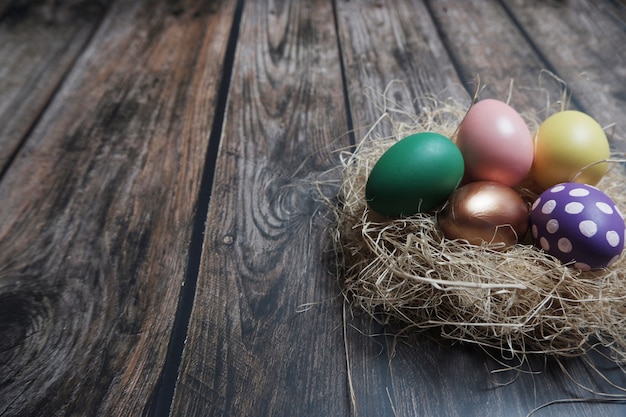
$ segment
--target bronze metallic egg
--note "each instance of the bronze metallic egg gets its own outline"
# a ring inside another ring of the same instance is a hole
[[[446,238],[451,239],[463,239],[472,244],[479,245],[483,243],[496,244],[507,246],[513,245],[523,238],[528,229],[529,215],[528,205],[515,190],[507,186],[491,181],[480,181],[467,184],[459,188],[452,193],[443,209],[437,214],[437,221]]]

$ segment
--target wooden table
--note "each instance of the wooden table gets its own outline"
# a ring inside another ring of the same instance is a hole
[[[332,224],[315,184],[339,163],[337,151],[357,142],[381,114],[371,97],[389,86],[388,97],[419,112],[429,94],[469,101],[480,76],[480,98],[510,99],[515,108],[545,111],[548,98],[557,103],[564,83],[572,94],[569,106],[589,113],[612,132],[614,148],[626,150],[626,3],[622,0],[393,1],[321,0],[283,2],[174,0],[58,1],[0,1],[0,416],[524,416],[543,405],[536,416],[625,416],[624,392],[613,388],[580,360],[532,361],[529,372],[497,372],[504,366],[472,346],[445,343],[426,333],[399,338],[344,304],[327,233]],[[614,382],[626,387],[626,373],[606,362],[601,369]],[[593,395],[573,380],[593,390],[621,395],[615,398]],[[331,183],[322,190],[331,197],[337,190]]]

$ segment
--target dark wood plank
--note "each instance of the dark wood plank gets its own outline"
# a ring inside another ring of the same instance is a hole
[[[20,4],[0,1],[0,25],[0,174],[5,170],[6,166],[45,107],[79,54],[100,22],[105,11],[105,5],[94,2],[92,7],[86,8],[71,7],[67,1],[57,5],[52,10],[50,4],[32,3]]]
[[[616,19],[616,13],[624,13],[624,6],[612,5],[608,2],[598,2],[582,0],[575,0],[565,3],[544,2],[532,0],[505,1],[516,19],[523,27],[527,35],[567,84],[583,110],[593,116],[604,126],[616,123],[615,136],[615,145],[626,150],[626,124],[623,119],[626,112],[626,32],[623,19]]]
[[[357,137],[362,137],[368,129],[382,114],[380,96],[386,89],[388,98],[409,111],[418,112],[422,106],[431,104],[425,96],[434,95],[443,98],[452,97],[457,98],[468,97],[444,46],[438,36],[427,9],[422,2],[371,1],[355,2],[347,0],[337,2],[339,30],[343,52],[343,60],[346,70],[348,95]],[[377,133],[382,136],[389,134],[389,130],[382,126]]]
[[[510,103],[525,109],[545,108],[545,93],[538,99],[536,93],[538,73],[542,70],[543,58],[535,52],[520,29],[498,2],[427,2],[390,2],[355,3],[338,1],[339,28],[350,97],[350,108],[357,135],[380,116],[380,110],[368,105],[365,99],[357,97],[367,85],[381,92],[388,79],[399,78],[407,85],[420,86],[407,89],[402,102],[407,103],[425,92],[438,93],[445,85],[433,83],[429,91],[422,73],[436,70],[453,74],[445,82],[454,83],[457,68],[464,85],[471,91],[473,87],[470,83],[474,74],[479,74],[486,87],[480,96],[507,99],[511,78],[515,79],[515,91]],[[441,344],[431,340],[427,334],[406,336],[394,341],[394,327],[382,328],[355,321],[351,323],[370,337],[359,337],[356,330],[348,340],[357,406],[359,416],[425,415],[477,416],[490,415],[524,416],[535,408],[551,401],[569,398],[590,398],[589,394],[568,379],[555,362],[543,363],[543,359],[533,360],[527,365],[539,374],[491,373],[507,366],[490,359],[487,354],[470,346]],[[551,406],[542,411],[542,415],[598,415],[615,416],[623,414],[623,405],[578,403]],[[620,393],[604,383],[578,360],[565,361],[566,368],[580,382],[599,391]],[[623,372],[604,363],[606,373],[616,382],[623,384]],[[416,39],[428,39],[431,49],[415,47]],[[421,70],[406,71],[406,62],[414,62]],[[558,95],[558,85],[546,84],[548,88]],[[379,72],[371,68],[377,65],[385,67]],[[377,19],[358,17],[384,15]],[[406,51],[404,56],[392,52],[398,50]],[[466,92],[460,92],[458,98],[468,97]],[[389,337],[376,336],[388,331]],[[533,93],[527,97],[523,93],[527,90]],[[397,46],[388,40],[394,40],[402,46]]]
[[[608,18],[614,21],[614,23],[623,28],[626,28],[626,0],[609,0],[605,2],[597,2],[593,5],[599,9],[608,16]]]
[[[339,416],[348,414],[346,372],[342,341],[341,304],[337,283],[328,271],[333,264],[324,247],[326,222],[320,214],[326,208],[319,200],[314,183],[320,174],[337,164],[335,149],[347,145],[347,128],[332,2],[326,0],[275,2],[250,1],[245,3],[226,117],[212,194],[196,297],[171,416],[295,416],[304,415]]]
[[[4,18],[5,15],[9,9],[13,0],[0,0],[0,19]]]
[[[543,114],[560,106],[563,95],[563,84],[549,71],[551,70],[527,41],[524,33],[513,22],[505,9],[495,0],[484,2],[469,2],[461,7],[453,1],[428,1],[428,5],[438,26],[441,36],[458,68],[465,85],[471,91],[477,87],[476,80],[480,80],[480,90],[479,98],[494,98],[508,102],[519,111],[529,111]]]
[[[224,53],[233,16],[233,3],[186,0],[173,3],[166,1],[117,1],[2,181],[0,188],[0,412],[4,416],[47,415],[142,415],[162,368],[185,271],[193,217],[213,118]]]

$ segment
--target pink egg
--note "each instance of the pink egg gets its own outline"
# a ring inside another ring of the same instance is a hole
[[[534,147],[532,137],[526,124],[518,112],[502,101],[491,99],[487,99],[478,102],[471,107],[459,128],[456,142],[463,155],[465,163],[465,181],[476,181],[485,180],[494,181],[509,186],[517,185],[529,172],[533,163]]]

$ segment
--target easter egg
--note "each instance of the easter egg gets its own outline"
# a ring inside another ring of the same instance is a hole
[[[531,134],[526,124],[518,112],[504,102],[492,99],[487,99],[478,102],[471,107],[459,127],[456,142],[464,157],[466,177],[467,181],[476,181],[485,180],[494,181],[509,186],[514,186],[527,176],[532,165],[534,148]]]
[[[452,193],[443,209],[437,215],[437,223],[447,239],[463,239],[472,244],[479,245],[483,243],[500,244],[506,247],[516,243],[524,237],[528,228],[528,206],[514,189],[499,183],[488,181],[471,182],[460,187]]]
[[[621,214],[611,198],[595,187],[585,184],[570,182],[556,185],[543,192],[533,204],[531,211],[531,230],[537,246],[564,263],[572,263],[577,269],[586,270],[609,267],[617,261],[624,247],[625,225]]]
[[[448,137],[432,132],[421,132],[404,138],[393,145],[379,158],[368,177],[365,193],[367,203],[372,210],[387,216],[409,216],[419,212],[429,211],[443,202],[458,185],[463,175],[464,165],[462,156],[458,148]]]
[[[570,110],[556,113],[545,120],[540,126],[535,137],[534,163],[531,172],[536,183],[544,190],[559,183],[571,181],[593,185],[597,184],[608,169],[607,163],[601,163],[585,168],[592,163],[607,159],[610,155],[610,150],[607,138],[601,126],[591,117],[579,111]]]

